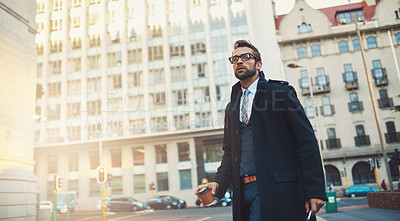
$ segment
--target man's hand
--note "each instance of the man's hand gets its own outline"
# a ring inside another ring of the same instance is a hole
[[[312,216],[314,216],[320,209],[324,204],[325,203],[324,200],[313,198],[308,200],[305,203],[306,212],[308,215],[310,208],[311,205]]]
[[[218,191],[219,185],[219,184],[215,182],[211,182],[203,185],[201,185],[197,187],[196,188],[194,193],[196,194],[194,195],[197,195],[199,190],[205,186],[209,187],[211,190],[213,195],[216,195],[214,194]]]

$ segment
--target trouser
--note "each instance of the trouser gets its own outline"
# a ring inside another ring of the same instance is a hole
[[[243,184],[243,196],[242,209],[241,207],[243,218],[242,216],[242,220],[247,221],[261,221],[261,220],[260,199],[257,185],[257,181],[252,182],[247,184]]]

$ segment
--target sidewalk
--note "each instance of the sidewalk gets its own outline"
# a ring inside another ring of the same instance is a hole
[[[326,213],[325,211],[317,213],[317,220],[320,221],[400,221],[400,211],[394,210],[381,209],[366,207],[360,208],[340,208],[337,213]]]

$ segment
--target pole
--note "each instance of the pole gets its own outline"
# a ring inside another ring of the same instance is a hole
[[[348,180],[347,171],[346,173],[346,168],[344,168],[345,177],[346,185],[347,190],[349,187]]]
[[[37,221],[40,221],[41,212],[40,208],[41,194],[39,191],[38,196],[38,201],[37,216]]]
[[[320,142],[319,129],[317,116],[316,109],[316,103],[314,99],[313,93],[313,89],[312,87],[310,74],[308,65],[306,65],[307,74],[309,86],[310,97],[312,101],[313,105],[313,111],[315,128],[317,139],[322,165],[324,177],[325,187],[325,192],[327,189],[327,185],[326,172],[325,170],[323,158],[321,145]]]
[[[376,122],[381,145],[382,153],[384,160],[385,167],[388,179],[389,186],[390,188],[390,192],[393,192],[393,186],[389,167],[388,163],[388,159],[386,151],[385,143],[383,139],[383,136],[380,124],[378,113],[377,111],[375,99],[371,82],[370,77],[368,73],[368,67],[367,69],[366,59],[361,36],[360,30],[357,23],[357,19],[355,15],[354,14],[354,19],[356,27],[356,30],[358,38],[360,45],[361,53],[363,61],[366,76],[368,84],[370,95],[371,100],[373,105],[374,114]]]
[[[99,159],[100,165],[104,165],[102,163],[102,132],[99,132],[99,139],[100,137],[99,142]]]
[[[70,193],[67,193],[67,221],[70,221]]]
[[[375,180],[377,185],[377,191],[379,192],[380,191],[378,179],[376,166],[374,169]]]
[[[105,202],[105,184],[102,184],[102,220],[105,221],[106,221],[106,216],[105,211],[106,213]]]
[[[57,200],[58,202],[57,196],[57,192],[58,191],[54,190],[53,205],[53,221],[56,221],[57,220],[56,216],[57,214],[56,215],[57,209]]]

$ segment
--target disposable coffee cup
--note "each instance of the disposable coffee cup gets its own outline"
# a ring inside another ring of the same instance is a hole
[[[214,202],[214,197],[212,193],[210,188],[206,186],[205,186],[199,190],[197,196],[198,194],[198,196],[205,205],[208,206]]]

